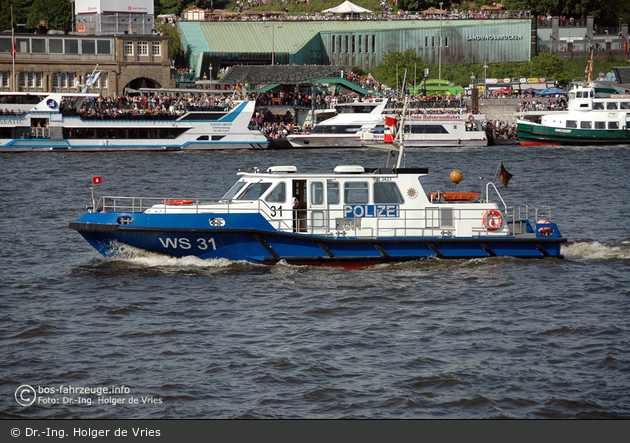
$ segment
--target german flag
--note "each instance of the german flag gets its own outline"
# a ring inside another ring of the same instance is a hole
[[[500,169],[500,173],[499,178],[505,188],[508,188],[508,184],[513,175],[509,173],[503,165],[501,162]]]

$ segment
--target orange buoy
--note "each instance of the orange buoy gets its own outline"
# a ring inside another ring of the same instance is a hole
[[[461,182],[463,180],[463,176],[462,172],[458,170],[455,170],[450,173],[450,177],[451,181],[457,184]]]

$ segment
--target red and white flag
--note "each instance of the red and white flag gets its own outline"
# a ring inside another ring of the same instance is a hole
[[[102,182],[102,178],[100,177],[93,177],[93,184],[101,184]]]

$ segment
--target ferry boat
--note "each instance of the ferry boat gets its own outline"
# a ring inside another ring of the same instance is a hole
[[[438,114],[411,114],[406,117],[404,129],[404,142],[406,147],[411,148],[434,147],[456,147],[460,146],[473,147],[484,147],[488,145],[488,138],[482,123],[486,121],[485,114],[436,113]],[[374,128],[370,131],[365,131],[362,135],[362,139],[377,142],[384,142],[389,134],[385,131]],[[385,117],[396,118],[396,115],[385,114]]]
[[[106,110],[79,112],[84,101],[95,100],[100,95],[84,92],[80,93],[51,93],[47,94],[17,93],[0,93],[0,152],[65,151],[85,152],[109,151],[217,150],[224,149],[266,149],[269,142],[252,121],[255,105],[254,101],[234,101],[231,106],[221,110],[185,111],[180,114],[169,112],[122,113],[114,109]],[[68,100],[76,102],[74,106],[64,106]]]
[[[300,148],[361,147],[361,140],[359,134],[362,130],[374,128],[382,119],[381,115],[387,104],[387,99],[378,99],[372,101],[343,103],[335,106],[336,115],[315,125],[308,131],[302,133],[290,134],[286,138],[293,148]]]
[[[427,168],[403,167],[404,146],[400,135],[395,142],[375,146],[388,152],[385,167],[369,168],[358,165],[341,165],[328,172],[302,173],[294,166],[275,166],[238,173],[239,180],[224,196],[216,199],[197,198],[93,196],[89,211],[68,226],[77,231],[102,255],[109,257],[128,246],[176,257],[195,256],[204,259],[225,259],[270,265],[282,262],[297,265],[333,266],[353,268],[377,264],[434,258],[443,259],[479,258],[508,256],[522,258],[562,258],[561,244],[566,242],[556,223],[552,221],[550,207],[531,208],[507,205],[492,181],[484,185],[485,193],[425,191],[420,181],[429,173]],[[462,180],[454,170],[450,177],[455,184]]]
[[[563,145],[622,144],[630,142],[630,94],[624,94],[614,88],[599,82],[591,82],[592,60],[591,55],[589,74],[586,84],[574,86],[569,92],[567,111],[551,112],[540,117],[535,122],[519,117],[517,124],[518,140],[521,145]]]

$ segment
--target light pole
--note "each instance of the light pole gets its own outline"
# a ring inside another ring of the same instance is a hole
[[[265,25],[266,28],[272,27],[272,66],[275,65],[275,31],[276,27],[278,28],[282,28],[282,25],[273,24]]]
[[[75,13],[74,15],[75,0],[70,0],[71,5],[71,9],[72,29],[72,33],[74,33],[75,23]]]
[[[488,68],[487,64],[484,64],[483,69],[484,67],[484,93],[483,95],[485,99],[487,96],[487,81],[486,83],[487,75],[487,68]]]
[[[438,79],[441,80],[441,63],[442,43],[442,17],[443,13],[442,8],[443,2],[439,2],[440,8],[440,28],[439,41],[438,62],[439,66]]]

